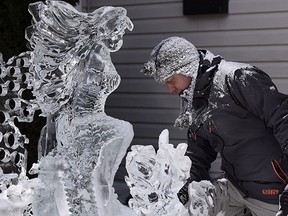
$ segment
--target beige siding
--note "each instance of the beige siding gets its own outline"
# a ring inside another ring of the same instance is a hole
[[[186,142],[186,132],[173,128],[172,124],[178,113],[179,100],[176,96],[167,94],[166,90],[159,84],[139,73],[152,48],[163,39],[173,35],[182,36],[194,43],[197,47],[208,49],[214,53],[222,55],[225,59],[249,63],[258,66],[270,74],[280,90],[288,94],[288,71],[287,67],[288,49],[288,0],[229,0],[229,15],[206,15],[182,16],[182,0],[82,0],[82,11],[92,11],[101,6],[108,5],[125,7],[135,26],[134,30],[125,34],[123,48],[119,51],[112,55],[114,63],[123,80],[118,90],[109,97],[107,104],[107,113],[112,116],[129,121],[133,124],[135,132],[133,144],[157,144],[158,135],[165,128],[170,129],[170,139],[172,143]]]

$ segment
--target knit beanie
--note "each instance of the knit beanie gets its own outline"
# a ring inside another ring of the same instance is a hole
[[[180,95],[181,99],[180,110],[180,115],[176,120],[174,126],[181,128],[187,128],[192,123],[193,117],[193,111],[192,104],[196,80],[197,74],[198,74],[199,60],[200,60],[198,51],[196,47],[190,42],[183,38],[174,36],[163,40],[153,49],[150,55],[148,62],[144,64],[144,68],[140,71],[146,75],[152,76],[156,81],[161,82],[165,80],[175,74],[182,74],[192,78],[190,86]]]
[[[195,46],[184,38],[174,36],[161,41],[152,51],[150,55],[150,58],[147,63],[144,64],[144,67],[141,72],[145,74],[153,77],[156,81],[161,82],[175,74],[182,74],[190,77],[194,77],[197,72],[199,64],[199,54]]]

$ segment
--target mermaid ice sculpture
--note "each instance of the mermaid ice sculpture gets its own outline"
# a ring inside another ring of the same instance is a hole
[[[119,50],[122,45],[122,37],[127,27],[131,31],[134,25],[126,15],[126,9],[119,7],[102,7],[91,13],[80,13],[67,3],[60,1],[47,0],[46,3],[38,2],[29,5],[29,11],[33,17],[33,25],[26,30],[26,37],[33,51],[32,54],[30,71],[35,72],[35,80],[33,88],[33,92],[39,105],[43,115],[49,117],[46,127],[42,132],[40,143],[43,155],[47,154],[47,149],[52,149],[50,153],[40,160],[39,178],[42,185],[36,190],[32,204],[34,215],[48,216],[71,215],[99,216],[110,215],[122,215],[121,211],[126,211],[123,205],[119,202],[112,186],[115,174],[122,159],[133,137],[133,129],[130,123],[107,116],[104,109],[106,97],[118,87],[120,78],[110,58],[110,53]],[[54,145],[51,134],[55,125],[56,148],[46,145]]]

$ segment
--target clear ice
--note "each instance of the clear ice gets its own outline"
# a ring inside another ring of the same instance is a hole
[[[27,28],[25,36],[29,43],[31,50],[11,58],[5,63],[0,55],[0,97],[2,101],[0,108],[0,215],[13,216],[126,216],[145,215],[149,216],[221,215],[224,208],[227,195],[227,185],[225,179],[217,181],[214,185],[207,181],[193,182],[188,186],[190,201],[184,207],[176,195],[186,182],[192,162],[185,154],[187,144],[181,143],[175,147],[169,143],[169,131],[164,129],[159,138],[157,153],[152,146],[133,145],[126,159],[126,167],[128,174],[125,179],[132,196],[127,207],[119,202],[112,186],[115,174],[134,136],[132,125],[128,122],[105,115],[105,100],[118,86],[121,80],[111,60],[110,53],[118,51],[122,46],[125,29],[132,30],[133,25],[124,8],[107,6],[97,9],[91,13],[81,13],[64,1],[47,0],[30,4],[28,9],[32,16],[32,25]],[[38,174],[38,178],[28,179],[26,175],[27,152],[25,148],[29,141],[15,125],[15,120],[26,122],[33,122],[34,112],[39,109],[48,120],[39,137],[38,149],[39,163],[33,165],[29,172],[33,174]],[[28,99],[24,96],[32,92],[34,94]]]
[[[33,120],[34,113],[38,106],[33,100],[29,100],[33,84],[32,81],[33,74],[29,71],[30,61],[30,52],[25,52],[11,58],[5,63],[0,54],[0,65],[1,69],[0,80],[0,97],[1,101],[0,108],[0,118],[1,122],[0,127],[0,215],[11,216],[31,216],[30,212],[32,199],[34,179],[30,181],[26,176],[27,159],[27,153],[25,146],[30,142],[24,134],[23,135],[15,124],[16,119],[20,122],[32,122]]]
[[[189,209],[189,215],[198,216],[202,216],[206,215],[211,216],[225,216],[225,210],[227,207],[229,199],[228,192],[228,188],[227,179],[222,178],[215,181],[213,184],[209,181],[203,180],[199,182],[194,181],[189,184],[188,188],[189,200],[187,205]]]
[[[110,52],[115,52],[121,48],[124,34],[126,29],[132,30],[133,24],[126,15],[126,9],[119,7],[102,7],[91,13],[80,13],[69,4],[61,1],[46,1],[46,3],[39,2],[30,4],[29,11],[33,17],[32,27],[27,28],[26,37],[32,49],[32,54],[30,71],[34,72],[35,78],[33,88],[33,92],[43,115],[48,117],[47,125],[43,130],[39,145],[42,151],[38,176],[41,183],[35,191],[32,204],[33,214],[41,216],[80,215],[86,216],[105,215],[116,215],[124,209],[123,205],[119,202],[112,186],[115,174],[122,159],[133,138],[133,129],[130,123],[107,116],[104,108],[107,97],[117,88],[120,82],[120,77],[111,61]],[[54,136],[57,144],[53,143]]]
[[[21,53],[20,55],[9,59],[6,64],[1,57],[0,64],[1,69],[0,74],[0,96],[1,100],[0,109],[0,119],[1,123],[0,128],[0,167],[4,173],[15,173],[19,174],[21,172],[21,168],[26,166],[25,156],[27,153],[24,145],[29,143],[26,136],[21,134],[21,133],[15,124],[15,119],[21,122],[32,122],[34,114],[37,105],[25,99],[24,95],[28,93],[32,89],[31,74],[29,71],[29,53]]]
[[[107,97],[119,86],[120,78],[110,58],[110,52],[114,52],[120,49],[123,43],[122,38],[126,29],[133,30],[133,25],[131,21],[126,15],[126,9],[119,7],[102,7],[91,13],[80,13],[67,3],[60,1],[48,1],[44,2],[37,2],[29,5],[29,11],[33,17],[32,24],[26,31],[26,36],[32,51],[27,53],[29,62],[27,75],[31,76],[25,88],[33,88],[34,101],[30,101],[28,105],[32,104],[31,115],[29,106],[23,111],[24,107],[16,97],[7,96],[7,102],[2,110],[4,128],[7,134],[3,138],[6,147],[1,149],[3,155],[2,164],[6,163],[21,164],[17,168],[18,173],[10,178],[21,183],[14,183],[19,187],[22,183],[28,185],[29,180],[20,178],[22,164],[24,156],[16,161],[16,156],[12,157],[13,152],[19,157],[21,149],[16,149],[19,145],[25,152],[24,143],[29,143],[25,136],[21,135],[10,119],[17,117],[21,120],[20,112],[33,117],[35,109],[40,108],[42,115],[47,117],[47,124],[42,130],[39,142],[40,160],[38,166],[33,168],[31,172],[38,173],[37,181],[33,182],[33,189],[28,187],[26,191],[34,191],[29,198],[31,205],[27,201],[22,203],[26,208],[19,209],[19,214],[25,211],[32,215],[29,209],[32,205],[33,215],[43,216],[82,215],[116,215],[121,212],[126,212],[130,210],[119,202],[112,186],[117,169],[133,137],[133,129],[130,123],[107,116],[105,112],[105,104]],[[1,73],[3,79],[12,69],[17,79],[23,79],[18,69],[13,68],[1,61]],[[3,97],[8,88],[17,93],[20,88],[11,86],[22,83],[7,81],[1,85]],[[22,141],[14,144],[10,135]],[[7,182],[6,192],[14,188]],[[6,182],[7,176],[0,179]],[[10,107],[13,101],[16,107]],[[15,151],[8,152],[8,147]]]

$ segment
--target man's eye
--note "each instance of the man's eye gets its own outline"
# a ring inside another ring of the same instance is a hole
[[[171,84],[175,84],[175,80],[174,79],[170,79],[172,80],[169,80],[170,85]]]

